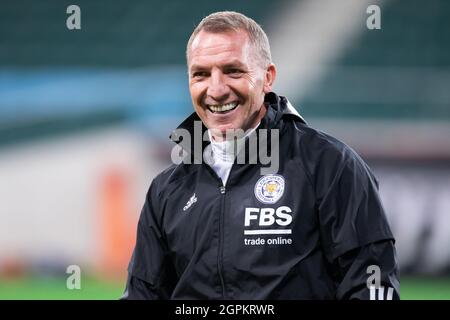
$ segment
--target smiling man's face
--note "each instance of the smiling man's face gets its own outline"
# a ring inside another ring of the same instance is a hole
[[[195,111],[208,129],[212,129],[215,137],[220,138],[220,132],[223,137],[227,130],[238,129],[247,130],[256,126],[264,116],[266,111],[264,104],[264,94],[270,92],[275,75],[275,67],[272,63],[268,66],[263,66],[261,59],[250,42],[246,31],[235,32],[213,33],[202,31],[194,39],[189,51],[189,59],[188,63],[190,92]]]

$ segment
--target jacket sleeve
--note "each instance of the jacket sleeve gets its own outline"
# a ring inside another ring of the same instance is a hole
[[[138,223],[136,244],[128,268],[128,277],[124,294],[121,298],[123,300],[132,300],[149,299],[154,300],[165,299],[169,300],[176,283],[176,274],[171,261],[167,245],[162,233],[160,222],[157,215],[159,203],[155,188],[155,182],[153,182],[147,194],[145,202]]]
[[[367,165],[355,154],[351,153],[352,156],[346,158],[328,178],[319,205],[319,221],[322,244],[326,257],[333,267],[337,287],[336,298],[341,299],[399,299],[398,267],[395,249],[395,240],[390,229],[378,192],[378,183]],[[376,288],[368,289],[372,283]]]
[[[335,263],[338,274],[338,281],[336,298],[340,300],[344,299],[373,300],[396,300],[400,299],[400,290],[398,276],[398,266],[396,260],[396,253],[393,240],[385,240],[372,243],[350,251],[336,259]]]

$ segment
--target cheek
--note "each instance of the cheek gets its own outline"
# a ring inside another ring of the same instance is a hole
[[[259,80],[257,80],[253,82],[249,82],[247,90],[248,94],[248,98],[251,103],[253,108],[255,108],[260,107],[253,104],[257,104],[261,103],[261,98],[262,100],[264,96],[263,87],[263,81]]]
[[[252,100],[253,103],[255,100],[259,100],[259,97],[263,95],[263,86],[264,82],[261,79],[257,78],[252,78],[247,81],[246,86],[246,90],[248,98]]]
[[[247,104],[253,100],[252,96],[253,94],[252,93],[254,90],[253,86],[250,82],[246,81],[236,81],[230,86],[235,95],[246,105]]]
[[[200,102],[199,101],[202,95],[203,90],[204,91],[201,85],[197,83],[198,84],[194,84],[190,85],[189,89],[192,101],[196,104]]]

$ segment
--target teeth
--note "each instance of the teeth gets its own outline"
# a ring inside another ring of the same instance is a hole
[[[234,109],[237,105],[237,103],[235,101],[234,103],[230,103],[222,105],[208,105],[208,108],[213,112],[225,112]]]

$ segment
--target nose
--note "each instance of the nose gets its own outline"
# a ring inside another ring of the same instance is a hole
[[[217,70],[216,70],[211,73],[209,80],[207,92],[206,92],[208,97],[212,99],[216,102],[221,102],[227,99],[230,93],[230,89],[227,84],[224,76],[221,71]]]

